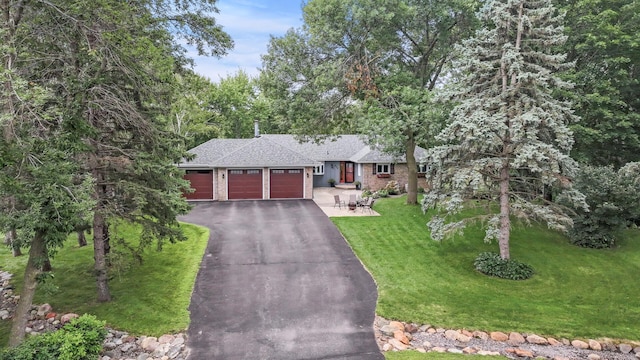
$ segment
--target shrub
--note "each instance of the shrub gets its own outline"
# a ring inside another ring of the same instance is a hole
[[[417,190],[418,193],[423,194],[425,193],[425,189],[421,187],[418,187]]]
[[[582,209],[574,209],[575,213],[573,217],[574,225],[569,232],[570,241],[575,245],[592,248],[609,248],[614,246],[616,242],[616,235],[635,221],[640,213],[640,187],[637,181],[638,176],[637,163],[631,163],[617,171],[611,167],[582,166],[578,175],[575,180],[574,187],[586,196],[586,201],[589,207],[589,212]]]
[[[475,269],[484,274],[505,279],[518,280],[524,280],[529,278],[534,275],[534,270],[528,265],[511,259],[505,260],[501,258],[499,254],[490,252],[481,253],[475,260],[474,263]]]
[[[389,194],[388,193],[386,190],[383,189],[381,190],[376,191],[373,195],[374,198],[384,198],[388,197]]]
[[[65,325],[62,329],[36,336],[32,336],[28,338],[16,348],[9,349],[4,352],[0,353],[0,360],[47,360],[51,359],[68,360],[84,360],[97,359],[102,349],[102,345],[107,333],[104,322],[97,320],[94,316],[85,314]]]
[[[373,194],[370,189],[364,189],[362,192],[361,196],[364,198],[371,197]]]
[[[382,190],[386,191],[388,195],[396,195],[400,193],[400,187],[397,181],[393,180],[391,182],[390,180]]]

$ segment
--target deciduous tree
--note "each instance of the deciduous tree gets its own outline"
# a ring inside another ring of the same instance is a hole
[[[563,48],[568,55],[568,60],[574,63],[574,71],[565,76],[577,86],[563,94],[574,103],[576,114],[583,120],[571,127],[575,134],[576,143],[572,155],[580,161],[594,165],[621,167],[628,162],[640,160],[640,36],[640,1],[634,0],[573,0],[557,2],[559,7],[566,11],[566,25],[565,32],[569,37]]]
[[[430,92],[435,88],[451,58],[453,44],[470,35],[474,24],[474,1],[394,0],[377,1],[369,0],[311,0],[304,7],[304,26],[301,30],[289,32],[284,38],[272,40],[269,55],[264,57],[266,79],[285,82],[271,86],[280,90],[276,96],[289,101],[288,114],[295,130],[303,134],[328,134],[353,129],[367,137],[370,143],[389,153],[405,155],[409,171],[407,203],[417,204],[417,163],[414,155],[416,144],[427,145],[432,138],[435,119],[431,118],[432,113],[424,110],[435,106],[431,103],[432,96],[420,92]],[[362,114],[367,121],[351,122]],[[364,113],[353,111],[354,104],[362,108]]]

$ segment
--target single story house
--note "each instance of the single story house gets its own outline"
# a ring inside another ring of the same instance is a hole
[[[177,165],[185,171],[185,179],[189,180],[195,192],[184,195],[190,200],[277,199],[293,198],[302,199],[312,199],[314,187],[330,187],[329,179],[333,179],[338,184],[352,184],[357,181],[361,183],[362,188],[376,190],[384,187],[389,181],[394,180],[404,187],[407,182],[408,170],[404,158],[396,158],[371,148],[357,135],[342,135],[333,140],[328,139],[322,143],[308,142],[301,143],[292,135],[263,134],[251,139],[213,139],[190,150],[194,156],[193,160],[183,162]],[[426,150],[417,147],[415,154],[418,160]],[[425,177],[419,177],[417,186],[426,187]],[[426,170],[423,165],[417,170],[423,174]]]

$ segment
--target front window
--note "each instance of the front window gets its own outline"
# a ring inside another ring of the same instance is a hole
[[[324,164],[320,164],[322,165],[315,166],[313,172],[314,175],[324,175]]]
[[[418,173],[427,173],[429,170],[429,166],[426,164],[420,164],[422,165],[418,165]]]
[[[381,174],[390,174],[390,164],[377,164],[376,167],[376,173]]]

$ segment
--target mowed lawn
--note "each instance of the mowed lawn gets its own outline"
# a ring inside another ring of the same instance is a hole
[[[152,335],[157,336],[186,330],[189,322],[188,308],[195,279],[209,236],[209,229],[189,224],[181,224],[189,240],[173,243],[165,243],[161,251],[152,245],[145,251],[142,264],[135,262],[124,256],[118,260],[117,270],[112,271],[109,284],[113,300],[107,303],[97,303],[96,298],[96,286],[93,274],[93,245],[89,236],[89,246],[78,247],[75,235],[70,236],[65,245],[52,260],[55,276],[49,286],[39,287],[34,300],[35,304],[49,303],[57,313],[69,312],[94,314],[101,320],[105,320],[109,326],[135,334]],[[0,248],[0,269],[10,272],[14,274],[13,284],[20,288],[27,256],[13,258],[8,248],[4,246]],[[117,235],[132,239],[137,238],[138,232],[134,226],[118,226]],[[11,323],[7,321],[0,321],[0,348],[6,344]],[[52,291],[44,291],[55,287]]]
[[[514,224],[511,239],[511,257],[534,266],[536,273],[533,278],[523,281],[504,280],[485,276],[474,270],[473,261],[479,253],[486,251],[498,251],[497,243],[487,244],[483,242],[483,231],[477,226],[468,227],[464,235],[439,243],[430,239],[426,225],[428,218],[419,207],[405,205],[405,197],[379,200],[374,207],[382,216],[378,217],[354,217],[332,218],[358,256],[372,274],[378,285],[379,295],[377,313],[386,318],[419,323],[427,323],[444,328],[465,328],[471,330],[532,332],[541,335],[572,338],[592,338],[605,337],[640,341],[640,287],[637,280],[640,275],[640,230],[629,230],[618,248],[610,250],[584,249],[571,245],[563,235],[539,225],[529,226]]]

